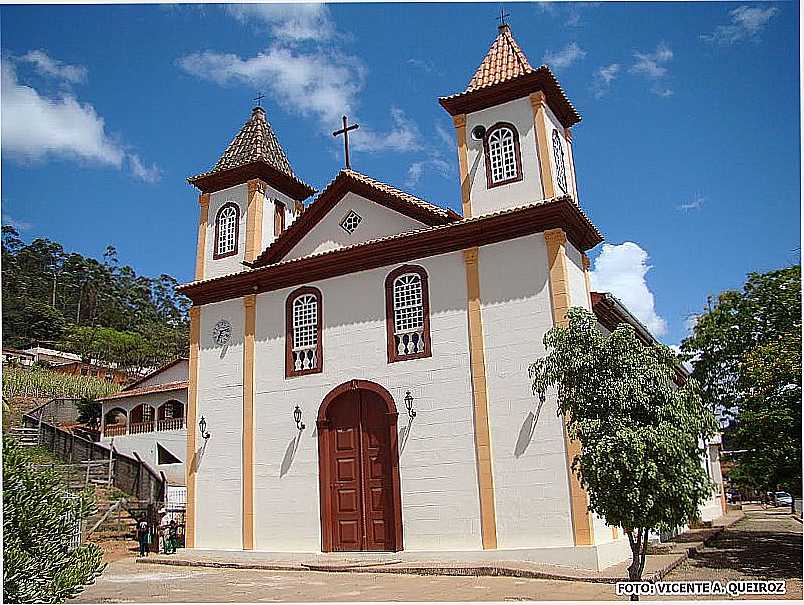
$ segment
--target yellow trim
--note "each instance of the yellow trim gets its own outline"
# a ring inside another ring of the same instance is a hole
[[[570,306],[570,290],[567,272],[565,244],[567,240],[565,232],[561,229],[551,229],[544,232],[548,256],[549,280],[551,295],[554,326],[567,326],[566,313]],[[575,546],[594,544],[594,534],[591,515],[588,509],[589,499],[575,473],[571,469],[572,461],[580,450],[580,443],[576,440],[571,440],[566,432],[566,418],[564,424],[564,436],[570,497],[570,508]]]
[[[590,260],[588,256],[584,253],[582,253],[582,263],[584,274],[585,285],[586,289],[589,307],[590,311],[592,307],[591,294],[591,289],[589,273],[590,265]]]
[[[478,258],[478,247],[464,250],[467,287],[470,363],[470,370],[472,382],[478,483],[479,487],[482,543],[484,549],[497,549],[497,542],[493,471],[492,466],[485,359],[481,312]]]
[[[618,529],[616,526],[612,526],[611,528],[612,534],[612,538],[616,540],[619,536]]]
[[[461,194],[463,213],[464,218],[471,218],[472,212],[470,197],[471,185],[468,174],[468,158],[466,136],[466,114],[453,116],[453,122],[456,129],[456,136],[458,152],[460,181],[461,185]]]
[[[210,195],[209,193],[201,193],[199,197],[200,212],[197,245],[197,250],[195,276],[196,281],[204,279],[206,234],[208,225],[208,218]]]
[[[266,184],[262,181],[258,179],[252,179],[248,181],[246,229],[245,262],[252,262],[261,251],[262,233],[262,222],[264,202],[264,196],[266,189]]]
[[[199,349],[200,335],[200,307],[193,306],[189,311],[190,324],[188,394],[186,462],[185,467],[186,485],[185,544],[188,549],[195,546],[195,516],[196,487],[195,483],[198,463],[196,456],[196,436],[195,429],[197,422]]]
[[[243,476],[242,505],[243,519],[242,517],[243,550],[252,550],[254,546],[254,394],[255,386],[254,382],[256,305],[256,294],[244,296],[244,312],[245,316],[244,341],[243,407],[243,449],[242,470]]]
[[[554,197],[555,193],[550,162],[549,147],[548,143],[549,139],[546,131],[545,96],[543,92],[538,91],[529,95],[533,111],[534,131],[537,143],[537,148],[541,179],[545,198],[549,198]]]

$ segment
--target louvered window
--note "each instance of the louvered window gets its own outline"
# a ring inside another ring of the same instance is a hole
[[[486,166],[487,184],[489,188],[520,180],[522,179],[521,164],[518,134],[514,125],[501,123],[494,126],[488,130],[484,139],[484,144],[486,155]]]
[[[219,258],[232,255],[237,253],[239,230],[239,210],[236,204],[229,202],[222,207],[219,211],[216,220],[216,236],[214,254],[214,258]]]
[[[556,128],[553,131],[552,140],[556,174],[556,181],[562,192],[567,193],[567,182],[563,147],[560,136]]]
[[[398,269],[390,274],[386,281],[388,340],[389,361],[396,361],[430,355],[429,328],[429,307],[427,285],[427,275],[423,268],[412,266]]]
[[[305,287],[297,290],[288,297],[287,310],[287,346],[286,375],[291,376],[316,372],[320,372],[322,367],[322,348],[321,335],[322,331],[321,292],[315,288]]]

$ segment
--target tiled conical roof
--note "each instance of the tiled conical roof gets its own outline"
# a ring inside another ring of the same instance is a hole
[[[465,93],[506,81],[534,71],[525,55],[513,37],[509,26],[505,24],[498,27],[498,35],[466,88]]]
[[[313,193],[314,189],[296,177],[284,151],[280,145],[262,107],[254,107],[249,118],[235,137],[229,144],[221,157],[211,170],[187,179],[189,182],[204,190],[212,190],[234,184],[244,178],[261,178],[277,182],[273,184],[298,199],[304,199]]]
[[[287,158],[277,139],[262,107],[255,107],[249,119],[231,142],[210,173],[241,166],[254,161],[263,161],[290,176],[295,176]]]

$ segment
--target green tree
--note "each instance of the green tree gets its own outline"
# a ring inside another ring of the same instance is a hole
[[[73,498],[53,473],[33,469],[24,450],[7,437],[3,439],[3,547],[4,601],[18,603],[59,603],[77,595],[103,571],[102,552],[96,545],[85,544],[71,550],[70,543],[76,519],[86,519],[91,513],[93,504],[87,493]]]
[[[690,379],[680,386],[675,383],[677,362],[674,353],[664,345],[644,346],[630,325],[622,324],[607,337],[599,330],[595,316],[585,309],[574,307],[567,312],[568,326],[556,326],[545,335],[544,342],[549,354],[530,366],[534,392],[543,404],[549,389],[557,388],[558,413],[564,416],[569,436],[580,443],[580,453],[572,460],[572,469],[589,495],[589,509],[606,520],[609,525],[622,527],[629,538],[633,556],[628,575],[632,581],[639,580],[643,571],[649,531],[670,531],[697,518],[700,505],[712,495],[713,486],[702,464],[702,439],[711,436],[717,429],[715,418],[702,402],[697,381]]]
[[[703,384],[705,401],[734,420],[734,430],[729,432],[727,444],[730,449],[746,451],[736,456],[734,477],[743,485],[769,490],[785,488],[795,494],[801,494],[801,407],[802,393],[801,370],[801,275],[800,264],[766,273],[750,273],[742,291],[729,290],[720,294],[715,305],[699,316],[692,335],[683,341],[681,349],[694,364],[693,376]]]

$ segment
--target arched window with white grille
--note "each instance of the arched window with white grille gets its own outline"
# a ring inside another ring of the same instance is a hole
[[[558,186],[562,192],[567,193],[567,181],[563,147],[560,134],[557,129],[553,129],[552,141],[556,174],[556,181]]]
[[[487,184],[489,188],[521,180],[522,173],[518,133],[516,129],[512,124],[504,123],[498,123],[489,129],[484,138]]]
[[[415,358],[431,356],[429,326],[429,299],[427,274],[423,267],[408,265],[399,268],[389,274],[386,280],[386,314],[388,345],[388,361],[392,362]]]
[[[287,317],[286,376],[291,376],[322,372],[322,303],[321,293],[317,288],[309,287],[297,288],[287,299],[286,313]]]
[[[234,202],[228,202],[219,209],[216,217],[215,226],[215,237],[213,258],[217,259],[237,254],[239,235],[239,223],[240,213],[239,208]]]

